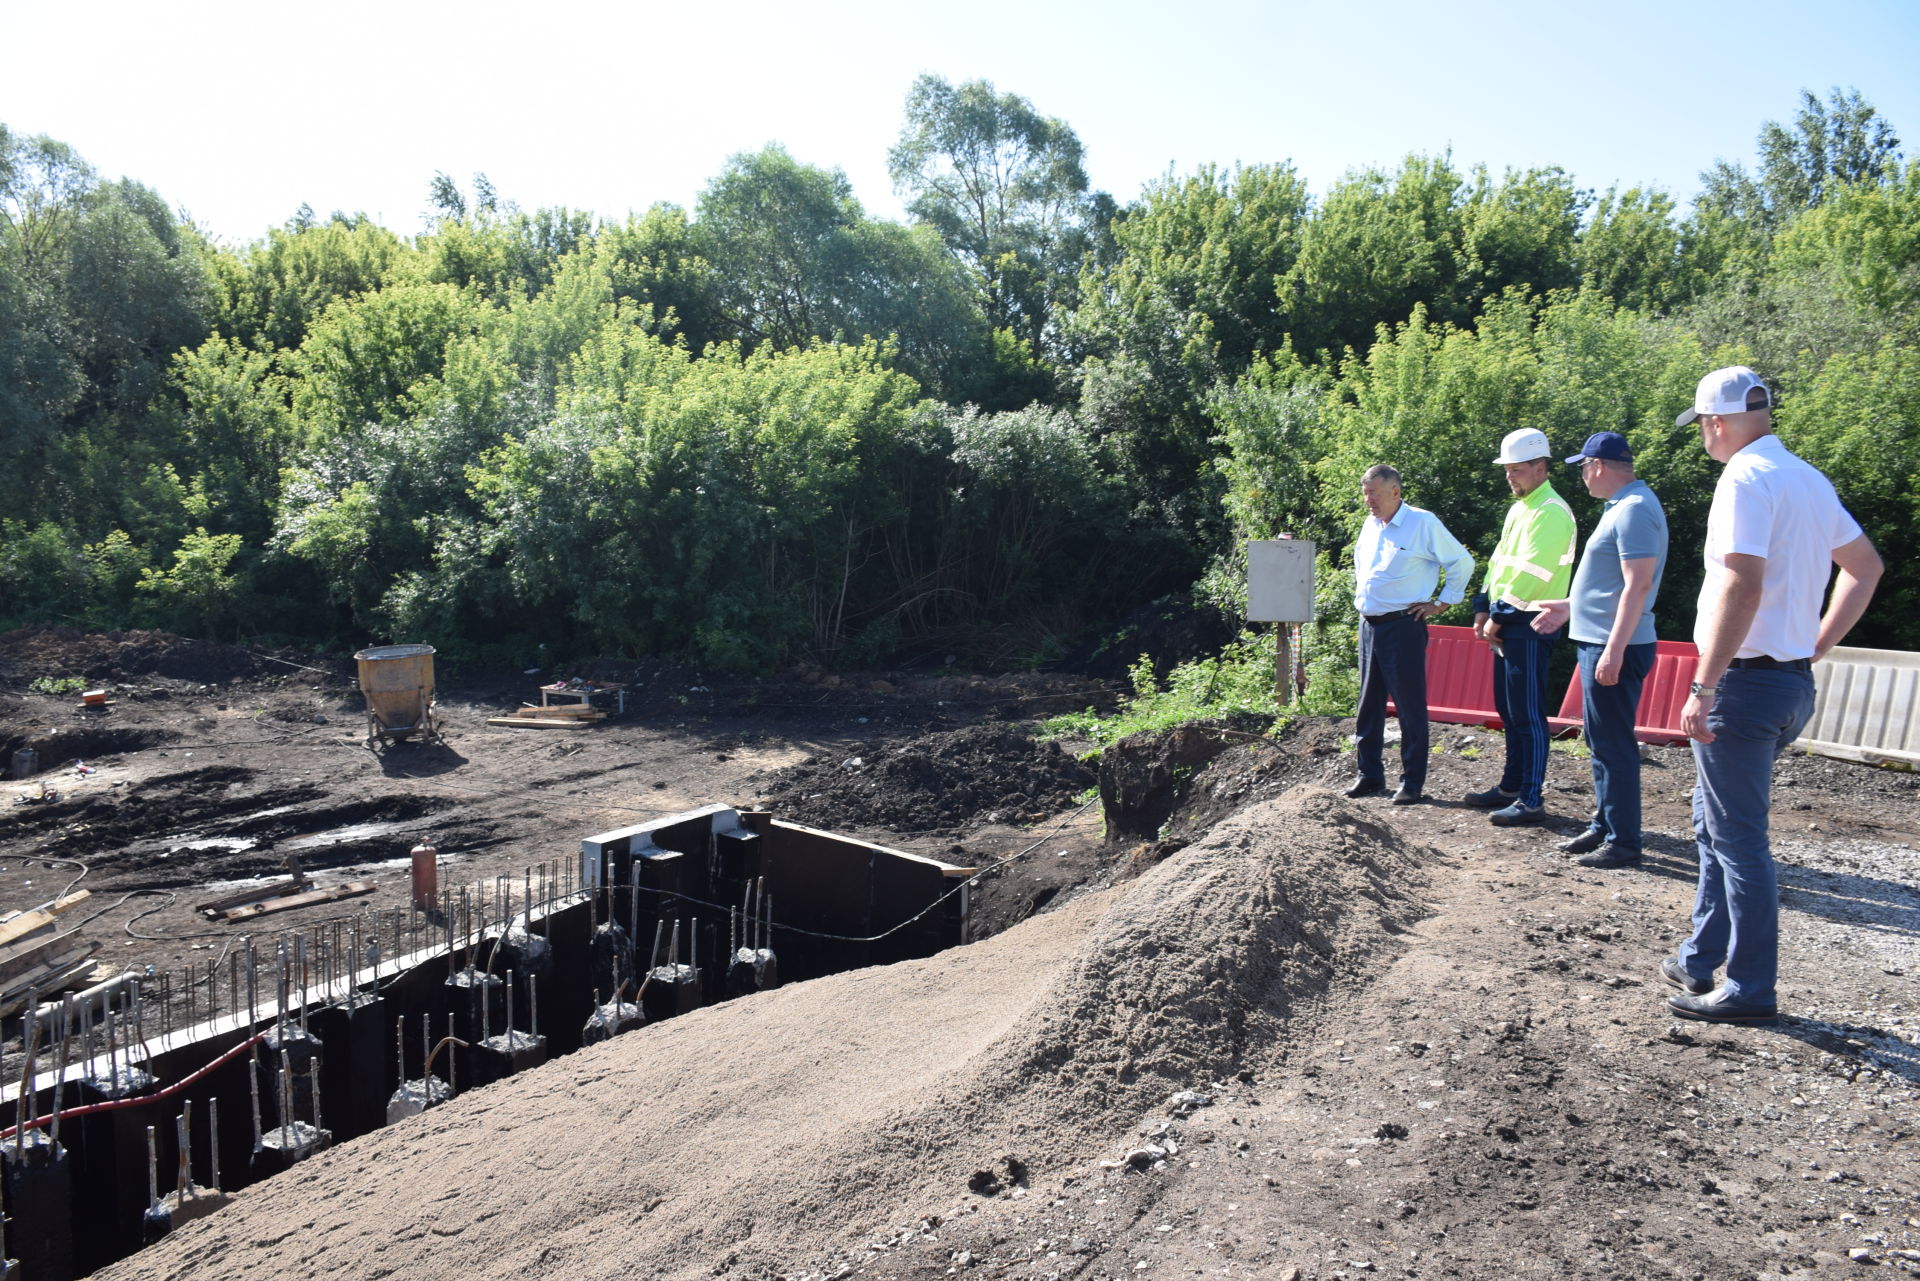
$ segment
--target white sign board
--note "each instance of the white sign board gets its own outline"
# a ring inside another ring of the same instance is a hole
[[[1306,540],[1283,539],[1279,540],[1253,540],[1248,542],[1248,622],[1307,623],[1314,618],[1314,566],[1316,543]]]

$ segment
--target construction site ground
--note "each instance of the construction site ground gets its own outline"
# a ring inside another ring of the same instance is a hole
[[[192,906],[299,862],[320,884],[375,879],[371,899],[280,913],[271,929],[304,928],[331,912],[405,907],[407,849],[430,839],[455,885],[574,858],[581,837],[714,802],[747,806],[980,868],[971,943],[926,959],[788,986],[640,1030],[325,1153],[108,1271],[121,1276],[676,1277],[1777,1277],[1920,1270],[1920,894],[1914,887],[1920,808],[1914,776],[1799,755],[1777,766],[1773,826],[1782,882],[1782,1020],[1763,1029],[1684,1023],[1667,1012],[1658,964],[1684,933],[1694,874],[1685,747],[1646,749],[1647,861],[1622,871],[1578,870],[1553,846],[1585,824],[1588,762],[1571,750],[1550,756],[1547,828],[1497,829],[1456,798],[1496,780],[1503,739],[1482,729],[1440,728],[1424,806],[1345,800],[1350,722],[1302,719],[1275,740],[1242,726],[1191,727],[1108,752],[1101,805],[1090,769],[1026,734],[1043,717],[1112,698],[1106,686],[1077,676],[789,672],[777,680],[728,682],[676,667],[606,663],[542,674],[441,672],[440,742],[371,751],[349,658],[251,652],[164,636],[35,630],[0,636],[0,760],[31,746],[45,771],[0,793],[0,912],[41,904],[77,882],[91,895],[65,918],[110,966],[206,967],[245,927],[209,924]],[[492,727],[549,679],[575,674],[629,683],[628,713],[578,730]],[[111,695],[104,713],[29,684],[74,676]]]

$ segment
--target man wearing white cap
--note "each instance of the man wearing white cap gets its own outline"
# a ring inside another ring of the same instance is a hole
[[[1820,472],[1786,450],[1771,429],[1772,393],[1750,368],[1733,367],[1709,373],[1698,385],[1693,408],[1677,417],[1678,427],[1697,423],[1705,452],[1726,465],[1714,492],[1705,541],[1706,574],[1699,598],[1694,637],[1701,653],[1681,727],[1693,739],[1697,773],[1692,812],[1700,865],[1691,934],[1661,966],[1663,977],[1681,990],[1667,1002],[1682,1017],[1719,1022],[1763,1022],[1777,1017],[1778,896],[1768,832],[1771,764],[1809,720],[1816,692],[1810,666],[1844,637],[1869,604],[1883,568],[1878,554]],[[1820,607],[1832,566],[1839,571],[1823,618]],[[1718,988],[1712,975],[1725,965]]]
[[[1474,598],[1475,632],[1494,648],[1494,702],[1506,732],[1506,759],[1501,779],[1493,788],[1464,796],[1465,804],[1493,810],[1490,821],[1503,827],[1544,821],[1543,786],[1548,752],[1547,685],[1549,656],[1564,630],[1534,631],[1538,602],[1568,597],[1574,559],[1575,523],[1571,510],[1547,479],[1551,450],[1544,432],[1522,428],[1506,435],[1496,462],[1503,466],[1514,500],[1507,513],[1482,592]]]

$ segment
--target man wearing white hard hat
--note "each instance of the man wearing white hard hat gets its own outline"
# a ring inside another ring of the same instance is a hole
[[[1698,383],[1693,408],[1677,417],[1677,427],[1697,424],[1704,450],[1726,466],[1714,490],[1705,543],[1706,573],[1698,603],[1694,636],[1700,652],[1681,727],[1693,739],[1697,773],[1692,807],[1700,870],[1690,936],[1660,965],[1663,977],[1680,990],[1667,1003],[1682,1017],[1718,1022],[1766,1022],[1777,1017],[1778,894],[1768,830],[1771,764],[1810,719],[1816,692],[1810,666],[1844,638],[1869,604],[1883,568],[1880,557],[1822,473],[1788,451],[1771,430],[1772,393],[1752,369],[1738,366],[1711,372]],[[1822,602],[1833,567],[1839,571],[1823,617]]]
[[[1564,628],[1538,632],[1531,626],[1539,614],[1534,602],[1567,598],[1574,560],[1575,522],[1570,508],[1547,480],[1552,451],[1545,433],[1529,428],[1507,433],[1495,462],[1503,466],[1514,500],[1507,513],[1482,592],[1474,598],[1475,633],[1494,648],[1494,703],[1505,728],[1506,748],[1503,775],[1494,787],[1464,796],[1465,804],[1492,810],[1490,821],[1499,826],[1534,824],[1544,821],[1543,783],[1549,750],[1547,687],[1549,657]]]

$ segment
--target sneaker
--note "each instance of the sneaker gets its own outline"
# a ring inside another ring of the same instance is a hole
[[[1496,809],[1509,806],[1518,800],[1519,793],[1506,791],[1496,786],[1485,791],[1469,793],[1462,798],[1464,803],[1473,807],[1491,809]]]
[[[1502,808],[1495,810],[1489,815],[1491,823],[1497,826],[1513,826],[1538,824],[1544,821],[1545,815],[1544,806],[1528,807],[1516,800]]]
[[[1417,804],[1425,800],[1424,792],[1402,784],[1394,793],[1391,799],[1391,803],[1396,806]]]
[[[1581,867],[1603,869],[1625,867],[1639,864],[1643,858],[1643,851],[1634,849],[1627,849],[1610,841],[1594,851],[1574,860],[1574,864]]]
[[[1380,794],[1386,791],[1384,781],[1360,777],[1344,790],[1344,796],[1355,799]]]
[[[1569,854],[1580,855],[1589,853],[1600,848],[1606,841],[1604,829],[1590,827],[1576,836],[1561,842],[1558,847],[1561,851]]]
[[[1690,994],[1698,996],[1707,994],[1713,990],[1714,984],[1711,979],[1701,980],[1693,978],[1685,968],[1676,958],[1669,956],[1662,959],[1659,972],[1668,983]]]
[[[1679,993],[1667,997],[1667,1005],[1676,1014],[1684,1018],[1710,1022],[1755,1024],[1773,1022],[1778,1016],[1777,1006],[1735,1006],[1724,998],[1725,988],[1719,988],[1703,994]]]

